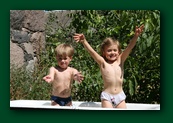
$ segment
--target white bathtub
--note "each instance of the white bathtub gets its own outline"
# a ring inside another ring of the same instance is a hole
[[[72,102],[72,106],[51,106],[50,101],[51,100],[12,100],[14,101],[10,101],[10,107],[11,109],[20,108],[29,108],[52,109],[60,109],[77,110],[160,110],[160,104],[149,104],[133,103],[127,103],[127,109],[113,108],[102,108],[101,106],[101,102],[90,102],[74,101]]]

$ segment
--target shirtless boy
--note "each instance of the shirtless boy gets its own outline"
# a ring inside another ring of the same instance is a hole
[[[73,53],[74,55],[74,50],[72,46],[67,44],[61,44],[56,47],[55,51],[57,63],[58,65],[54,67],[51,67],[49,71],[49,74],[42,78],[45,80],[45,81],[52,84],[52,90],[51,101],[51,105],[64,106],[71,106],[72,104],[71,89],[73,80],[80,82],[83,80],[83,77],[79,71],[74,68],[70,67],[69,66],[70,62],[72,59]]]

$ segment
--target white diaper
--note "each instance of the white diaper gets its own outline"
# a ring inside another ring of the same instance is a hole
[[[104,99],[109,101],[112,105],[116,107],[119,103],[126,99],[126,95],[125,95],[124,91],[120,92],[119,94],[113,95],[103,91],[101,94],[101,97],[100,97],[102,101]]]

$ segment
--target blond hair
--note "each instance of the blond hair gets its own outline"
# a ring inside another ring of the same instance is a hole
[[[120,44],[118,40],[115,40],[109,37],[107,38],[105,38],[101,45],[100,52],[101,50],[101,55],[104,57],[103,55],[105,47],[113,45],[117,45],[118,47],[119,52],[121,53],[121,48]]]
[[[74,53],[74,49],[71,45],[67,44],[61,44],[57,46],[55,50],[56,57],[57,56],[62,57],[63,56],[67,56],[72,57]]]

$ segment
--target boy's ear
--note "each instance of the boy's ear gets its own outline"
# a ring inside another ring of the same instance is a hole
[[[71,62],[72,59],[72,56],[69,57]]]
[[[55,55],[56,59],[57,61],[58,59],[57,55],[56,57]]]

